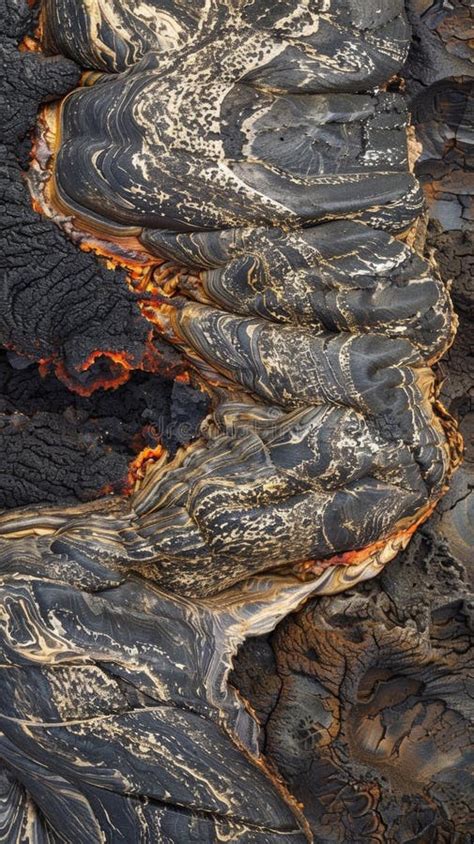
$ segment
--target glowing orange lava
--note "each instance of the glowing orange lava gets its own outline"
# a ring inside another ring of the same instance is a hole
[[[130,464],[126,481],[123,490],[124,494],[131,494],[134,490],[136,486],[145,476],[147,470],[151,464],[156,463],[158,460],[165,461],[167,453],[161,443],[152,448],[148,447],[144,448]]]
[[[184,362],[180,367],[167,365],[161,354],[153,347],[153,333],[164,334],[160,314],[167,311],[167,302],[176,294],[181,274],[190,272],[185,268],[172,262],[163,260],[149,253],[139,240],[140,229],[119,231],[100,226],[93,230],[89,221],[72,215],[69,209],[63,207],[55,187],[54,172],[54,157],[58,144],[59,104],[46,105],[39,114],[36,134],[33,139],[30,170],[28,176],[32,205],[36,212],[53,220],[82,251],[94,253],[105,267],[112,270],[124,270],[126,284],[135,297],[142,316],[152,325],[141,361],[134,361],[126,351],[101,349],[94,350],[77,371],[82,374],[101,358],[106,359],[109,365],[110,375],[103,374],[84,385],[75,380],[73,372],[67,370],[62,361],[45,359],[40,362],[40,373],[45,374],[52,365],[56,374],[72,391],[88,397],[98,388],[113,389],[126,382],[134,369],[156,372],[171,378],[190,379],[184,368]],[[90,74],[85,73],[81,84],[90,84]]]
[[[406,547],[410,539],[421,524],[425,522],[434,511],[444,492],[437,499],[419,510],[417,516],[401,520],[397,524],[397,530],[386,537],[359,550],[349,551],[325,559],[315,560],[309,560],[299,564],[294,568],[294,572],[302,576],[312,576],[321,574],[327,568],[340,565],[347,566],[358,565],[377,555],[390,546],[402,550]]]

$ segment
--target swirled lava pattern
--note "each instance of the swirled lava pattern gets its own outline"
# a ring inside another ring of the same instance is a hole
[[[62,542],[65,554],[106,555],[120,565],[151,566],[162,584],[187,594],[208,594],[258,571],[296,565],[308,572],[332,562],[379,566],[397,552],[442,493],[451,469],[456,444],[451,424],[436,401],[436,385],[430,368],[452,341],[454,323],[449,296],[436,271],[398,237],[413,224],[421,208],[420,190],[408,166],[406,110],[401,96],[377,89],[400,65],[406,53],[408,28],[400,3],[369,3],[360,11],[345,3],[210,3],[186,13],[179,4],[142,3],[139,13],[121,2],[74,3],[46,1],[42,16],[45,43],[90,67],[83,86],[44,114],[43,161],[52,152],[41,189],[46,206],[126,251],[127,244],[178,267],[172,285],[155,286],[155,299],[147,308],[148,319],[186,355],[205,383],[215,391],[215,410],[198,443],[171,463],[155,465],[118,520],[102,520],[92,535],[66,518]],[[331,568],[330,580],[343,587],[347,569]]]
[[[385,89],[406,58],[410,35],[400,0],[282,0],[204,0],[191,4],[175,0],[44,0],[40,24],[43,49],[66,57],[52,60],[28,53],[28,61],[70,79],[51,90],[57,95],[76,84],[73,61],[85,70],[80,87],[42,110],[30,182],[36,205],[78,241],[99,244],[110,262],[128,270],[130,290],[139,263],[143,298],[124,324],[144,344],[143,320],[184,356],[194,381],[210,394],[213,404],[197,439],[170,460],[158,452],[132,494],[77,506],[24,508],[0,516],[2,645],[6,694],[1,716],[5,827],[14,842],[28,826],[32,841],[268,842],[308,840],[310,832],[301,810],[261,757],[254,718],[226,683],[233,653],[246,636],[266,632],[310,594],[333,594],[374,575],[403,548],[444,492],[461,450],[455,425],[438,401],[433,366],[453,340],[455,325],[449,294],[433,266],[413,249],[423,197],[408,162],[407,113],[402,96]],[[10,46],[21,39],[32,16],[25,5],[2,0]],[[110,351],[115,384],[136,360]],[[92,352],[80,371],[95,362]],[[116,289],[126,290],[122,272]]]

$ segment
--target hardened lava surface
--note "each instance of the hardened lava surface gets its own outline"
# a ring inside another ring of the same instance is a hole
[[[162,6],[143,5],[139,14],[102,4],[46,4],[43,9],[44,42],[82,59],[90,69],[83,86],[43,112],[31,184],[37,201],[49,215],[120,250],[125,264],[132,243],[150,257],[149,302],[141,311],[156,331],[177,348],[215,395],[214,412],[191,451],[151,469],[130,505],[130,529],[107,543],[107,552],[123,562],[147,559],[162,584],[190,594],[213,592],[253,572],[296,564],[320,572],[320,562],[383,564],[398,551],[443,492],[459,451],[454,426],[436,399],[437,385],[431,368],[452,341],[455,325],[447,289],[432,266],[395,235],[415,224],[423,196],[408,163],[407,112],[402,96],[372,88],[400,66],[408,50],[408,25],[401,5],[372,3],[362,11],[340,4],[213,3],[198,10],[199,24],[184,44],[163,51],[152,30],[161,25]],[[179,32],[184,13],[178,4],[167,9]],[[101,551],[98,536],[83,540],[92,556]],[[175,268],[174,277],[156,281],[161,266]],[[107,44],[117,63],[103,71]],[[139,53],[122,50],[125,32]],[[110,26],[121,38],[109,38]]]
[[[47,0],[41,5],[45,47],[51,52],[67,54],[83,67],[112,72],[122,71],[132,66],[150,51],[175,50],[215,39],[236,20],[235,13],[240,11],[238,23],[245,35],[257,31],[276,42],[285,39],[283,46],[286,77],[290,76],[297,87],[306,76],[308,86],[314,85],[314,76],[325,90],[338,87],[345,91],[373,87],[389,78],[403,63],[409,44],[409,29],[401,0],[377,2],[370,0],[363,5],[322,0],[305,4],[296,4],[290,0],[279,4],[263,3],[258,0],[242,3],[197,0],[192,5],[180,0],[145,0],[138,5],[110,0]],[[274,82],[281,76],[281,62],[271,61],[267,71]],[[255,65],[264,63],[264,52],[249,60]]]
[[[0,449],[3,459],[3,470],[0,476],[0,505],[2,509],[31,505],[87,501],[110,492],[120,493],[132,485],[133,461],[139,460],[161,445],[173,455],[179,447],[196,437],[207,408],[207,395],[187,384],[160,378],[155,374],[137,372],[123,385],[112,391],[98,390],[87,398],[72,392],[51,373],[42,377],[34,364],[11,353],[0,352]]]
[[[125,73],[101,75],[96,84],[74,93],[63,102],[55,131],[57,146],[52,201],[107,227],[121,226],[123,231],[139,229],[158,228],[174,230],[214,229],[263,224],[297,226],[348,215],[395,230],[408,226],[421,208],[421,193],[407,167],[405,135],[407,115],[402,99],[396,95],[362,93],[389,78],[406,53],[408,32],[401,3],[370,3],[361,11],[340,2],[297,4],[211,2],[203,9],[204,21],[185,47],[165,54],[153,43]],[[88,20],[88,43],[96,51],[97,15],[105,15],[107,4],[65,4],[56,6],[58,39],[71,30],[82,45],[75,19]],[[180,22],[182,11],[177,5],[174,15]],[[101,70],[100,58],[90,66]]]
[[[338,596],[311,600],[303,609],[283,621],[270,638],[249,640],[240,652],[232,680],[256,712],[263,729],[262,744],[266,756],[276,765],[293,793],[303,804],[317,843],[334,844],[353,842],[470,842],[472,825],[472,636],[473,632],[472,593],[464,570],[439,531],[439,522],[419,531],[404,556],[386,568],[379,578]]]
[[[407,87],[414,97],[412,108],[415,129],[423,149],[415,167],[424,187],[429,213],[427,250],[434,250],[443,279],[451,284],[451,293],[459,318],[459,329],[454,344],[440,365],[443,403],[458,417],[465,444],[464,462],[435,514],[422,526],[408,547],[378,578],[332,599],[314,599],[302,610],[281,622],[273,636],[248,640],[239,652],[232,681],[252,706],[262,726],[261,745],[304,807],[316,840],[329,844],[363,841],[469,843],[472,839],[472,620],[474,479],[473,346],[473,247],[469,187],[472,170],[472,65],[467,44],[472,28],[472,14],[466,3],[415,3],[409,4],[416,35],[404,73]]]
[[[390,579],[364,587],[408,542],[445,492],[462,449],[455,424],[439,400],[438,362],[453,340],[456,324],[447,287],[430,257],[423,257],[422,194],[409,160],[418,142],[407,143],[409,115],[403,98],[385,87],[407,57],[411,33],[402,2],[218,0],[193,4],[153,0],[136,4],[106,0],[45,0],[35,12],[21,0],[0,0],[3,68],[4,196],[9,209],[0,233],[5,243],[4,344],[15,367],[34,361],[76,393],[75,414],[88,404],[87,432],[105,430],[96,390],[111,387],[133,440],[132,413],[160,412],[133,388],[154,382],[164,392],[162,416],[173,420],[174,398],[162,375],[187,387],[192,419],[212,401],[197,438],[179,437],[177,423],[124,495],[103,495],[94,501],[77,482],[69,504],[46,488],[0,516],[0,749],[1,835],[8,841],[59,844],[233,842],[240,844],[316,841],[446,840],[465,831],[464,777],[464,608],[434,601],[431,614],[408,626],[410,589],[428,590],[430,574],[396,593]],[[281,620],[273,641],[256,639],[253,679],[243,660],[229,683],[233,657],[246,638],[269,635]],[[35,417],[25,395],[8,374],[6,413]],[[59,442],[74,411],[55,400]],[[109,439],[112,475],[123,451]],[[41,105],[26,178],[30,133]],[[95,440],[98,465],[108,431]],[[290,616],[309,597],[324,594]]]

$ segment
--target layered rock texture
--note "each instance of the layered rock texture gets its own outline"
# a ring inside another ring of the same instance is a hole
[[[467,334],[441,363],[458,326],[449,291],[453,279],[463,327],[467,319],[470,210],[468,185],[470,80],[463,27],[469,9],[461,2],[451,17],[444,9],[390,1],[213,0],[209,2],[88,0],[47,0],[33,9],[21,0],[0,0],[3,77],[0,104],[4,165],[0,172],[3,281],[0,434],[7,456],[0,521],[0,749],[1,833],[6,842],[171,842],[467,842],[469,834],[468,750],[469,596],[465,570],[469,552],[469,462],[448,482],[461,461],[462,443],[454,416],[468,434],[472,416],[465,390]],[[456,58],[450,78],[433,75],[439,50]],[[425,220],[423,187],[432,219]]]
[[[375,571],[396,553],[441,495],[460,451],[453,424],[437,400],[437,384],[430,367],[452,343],[455,326],[449,295],[435,268],[402,240],[421,210],[422,193],[408,165],[407,109],[400,94],[372,90],[400,67],[409,47],[409,29],[402,6],[372,4],[361,12],[339,3],[319,5],[214,2],[196,11],[196,27],[180,45],[190,21],[179,5],[165,9],[175,26],[176,43],[164,49],[156,37],[166,11],[158,4],[143,7],[138,14],[109,4],[46,4],[41,14],[45,45],[82,60],[89,69],[81,88],[42,112],[31,183],[37,205],[90,248],[92,236],[128,267],[132,286],[137,261],[142,260],[140,313],[160,336],[177,347],[214,399],[214,412],[191,451],[151,470],[128,510],[131,531],[121,535],[114,552],[120,560],[153,560],[162,585],[190,594],[213,592],[254,572],[295,564],[319,570],[329,562],[368,564]],[[333,570],[330,577],[345,580],[342,570]],[[137,51],[124,49],[126,36]]]

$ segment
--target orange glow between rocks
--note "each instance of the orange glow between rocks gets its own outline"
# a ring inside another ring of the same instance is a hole
[[[162,445],[159,444],[154,447],[145,447],[130,464],[126,481],[123,489],[123,493],[128,495],[133,492],[137,483],[143,479],[149,466],[157,461],[165,458],[167,453]]]
[[[73,392],[84,397],[89,397],[98,389],[115,389],[127,382],[133,372],[138,370],[160,374],[164,377],[184,383],[190,383],[191,378],[184,360],[180,361],[174,365],[165,361],[159,349],[155,348],[153,344],[153,330],[150,330],[141,359],[136,361],[124,351],[116,351],[100,349],[92,351],[84,361],[74,370],[68,370],[63,361],[51,358],[43,358],[38,361],[40,375],[45,378],[52,369],[59,380],[63,383]],[[110,362],[110,375],[102,374],[85,386],[75,379],[74,372],[78,375],[88,371],[101,357]]]
[[[100,222],[94,230],[90,221],[71,213],[71,209],[64,207],[56,189],[54,177],[54,155],[60,144],[59,105],[44,107],[38,118],[38,131],[34,139],[31,165],[41,174],[39,191],[33,192],[32,203],[34,210],[56,220],[81,250],[94,253],[108,269],[125,271],[127,285],[134,294],[142,315],[152,326],[144,355],[139,362],[132,361],[126,353],[98,350],[91,353],[78,371],[85,372],[102,356],[111,362],[110,376],[100,376],[86,387],[76,383],[62,362],[42,362],[43,367],[52,363],[57,376],[72,390],[84,396],[90,396],[97,388],[114,389],[127,381],[133,368],[161,373],[181,383],[190,383],[189,370],[173,368],[167,371],[159,351],[152,345],[153,332],[174,340],[168,317],[173,310],[168,303],[179,290],[181,274],[189,275],[189,269],[149,253],[139,239],[140,229],[124,229],[123,234]],[[389,536],[359,550],[348,551],[325,559],[308,560],[292,569],[301,577],[318,575],[329,567],[358,565],[384,549],[389,542],[404,547],[417,529],[432,513],[438,501],[422,509],[413,519],[400,522],[396,531]],[[166,453],[162,445],[144,447],[130,465],[123,491],[129,495],[144,477],[149,465],[165,458]],[[459,434],[449,427],[449,418],[442,406],[435,402],[453,455],[459,455],[461,447]],[[418,222],[396,237],[401,240],[416,236]],[[96,74],[85,72],[81,80],[82,85],[93,84]],[[207,378],[207,383],[200,386],[208,392],[212,386],[221,386],[221,381]],[[412,144],[414,154],[418,151],[413,137]],[[33,41],[31,49],[36,49]]]
[[[39,370],[41,376],[45,377],[52,367],[57,378],[73,392],[84,397],[90,397],[98,388],[109,389],[115,389],[127,381],[133,368],[125,353],[95,350],[77,370],[78,374],[87,371],[99,357],[108,358],[114,365],[110,372],[110,376],[100,376],[89,385],[82,385],[74,379],[73,373],[69,372],[62,361],[44,360],[40,361]]]
[[[72,391],[84,396],[90,396],[97,388],[114,389],[127,381],[132,370],[137,369],[159,373],[171,378],[179,377],[182,382],[189,383],[191,377],[184,370],[184,365],[178,368],[166,366],[162,356],[153,346],[152,339],[153,332],[163,335],[163,322],[159,316],[168,309],[167,301],[175,294],[178,287],[180,274],[187,271],[184,267],[152,255],[143,246],[138,238],[139,230],[120,235],[112,231],[92,230],[90,222],[71,214],[69,209],[63,208],[54,186],[53,169],[55,150],[59,141],[57,133],[59,105],[44,106],[38,117],[38,126],[32,145],[30,179],[32,209],[40,214],[54,220],[83,252],[93,252],[107,269],[124,271],[126,284],[134,295],[142,315],[152,326],[143,357],[139,362],[132,361],[125,351],[97,350],[91,353],[77,372],[83,372],[90,368],[99,357],[107,357],[113,366],[110,377],[101,376],[86,386],[77,383],[72,372],[68,371],[61,361],[43,360],[40,365],[40,373],[45,374],[52,365],[56,374]],[[90,73],[83,75],[82,83],[87,85]]]
[[[179,277],[185,268],[152,255],[144,248],[135,232],[120,236],[112,232],[93,231],[88,222],[71,215],[68,209],[63,209],[54,189],[54,180],[51,176],[57,139],[52,129],[58,116],[58,105],[44,107],[38,116],[38,128],[32,143],[30,179],[31,201],[34,211],[55,221],[82,251],[93,252],[108,269],[124,271],[126,284],[136,298],[141,314],[151,325],[142,358],[138,361],[132,359],[125,351],[101,349],[94,350],[77,370],[78,374],[85,372],[100,358],[107,358],[111,365],[110,376],[102,374],[87,385],[82,385],[60,360],[45,359],[40,362],[40,374],[45,375],[52,367],[57,376],[68,388],[86,398],[98,389],[114,389],[125,383],[134,369],[159,373],[172,379],[178,378],[183,383],[190,383],[190,375],[185,369],[184,361],[180,366],[170,365],[153,345],[153,332],[163,335],[162,321],[158,316],[168,308],[166,303],[175,293],[179,283]],[[83,80],[87,84],[88,73]]]
[[[297,565],[294,571],[300,575],[318,575],[331,566],[343,565],[348,566],[361,564],[374,554],[384,549],[389,542],[399,542],[401,550],[405,547],[409,540],[421,524],[425,522],[433,512],[441,497],[420,510],[415,520],[400,529],[400,525],[410,520],[402,520],[399,524],[399,529],[386,537],[361,549],[342,553],[329,558],[318,560],[309,560]]]

